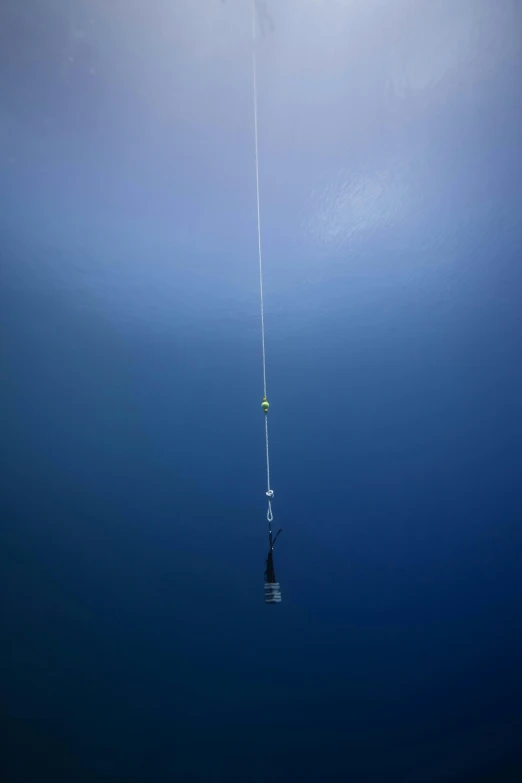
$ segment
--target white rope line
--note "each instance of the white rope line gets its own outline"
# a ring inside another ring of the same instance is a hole
[[[266,454],[267,476],[267,488],[269,492],[271,490],[270,483],[270,463],[269,459],[268,436],[268,416],[265,415],[265,430],[266,450]]]
[[[257,87],[256,46],[256,15],[255,0],[253,0],[252,6],[253,10],[253,46],[252,50],[253,76],[254,116],[255,152],[256,184],[257,216],[258,251],[260,283],[261,322],[262,342],[263,380],[264,397],[267,391],[266,378],[265,332],[264,327],[263,275],[262,264],[261,228],[260,207],[259,170],[258,131]]]
[[[257,224],[258,249],[260,296],[261,326],[263,382],[263,391],[265,399],[267,394],[266,363],[264,306],[262,249],[261,236],[260,194],[259,179],[259,159],[257,81],[256,48],[256,7],[255,0],[252,0],[252,37],[253,41],[252,52],[253,89],[254,109],[254,128],[256,184]],[[267,472],[267,485],[268,507],[267,519],[270,523],[273,519],[271,501],[273,494],[270,485],[270,472],[268,426],[268,417],[265,413],[266,468]]]
[[[267,480],[267,487],[268,505],[267,520],[271,523],[273,520],[273,516],[271,504],[271,501],[273,497],[273,492],[270,486],[270,468],[269,453],[268,430],[268,417],[269,416],[265,415],[265,430],[266,452]]]

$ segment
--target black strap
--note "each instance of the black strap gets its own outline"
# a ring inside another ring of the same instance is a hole
[[[272,536],[270,533],[270,541],[271,547],[272,549],[274,545],[277,538],[282,531],[280,528],[272,542]]]

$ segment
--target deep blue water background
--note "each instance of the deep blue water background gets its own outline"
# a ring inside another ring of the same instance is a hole
[[[258,49],[261,175],[271,447],[276,523],[284,528],[275,552],[284,601],[277,609],[263,604],[263,570],[267,547],[250,63],[250,5],[239,0],[4,1],[0,11],[0,304],[1,331],[0,482],[2,605],[2,782],[329,781],[420,783],[522,780],[519,752],[522,742],[522,227],[521,5],[508,0],[284,1],[267,4],[276,29],[261,38]]]

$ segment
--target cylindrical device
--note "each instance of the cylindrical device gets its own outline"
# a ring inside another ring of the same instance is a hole
[[[265,603],[270,604],[281,603],[281,593],[280,584],[277,582],[265,582],[264,586],[265,596]]]

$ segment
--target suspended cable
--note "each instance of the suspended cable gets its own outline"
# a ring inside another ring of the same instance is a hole
[[[273,517],[272,502],[274,495],[270,481],[270,469],[268,423],[268,414],[269,406],[267,395],[264,301],[263,276],[263,264],[261,234],[261,220],[259,174],[258,110],[257,87],[256,32],[256,0],[252,0],[252,63],[253,85],[254,120],[255,162],[256,186],[257,226],[259,277],[261,325],[263,388],[262,408],[264,412],[267,487],[266,494],[268,501],[267,519],[269,530],[269,542],[270,548],[266,563],[265,580],[265,603],[281,603],[280,585],[276,581],[273,563],[273,546],[280,530],[273,540],[272,533],[272,525]]]

